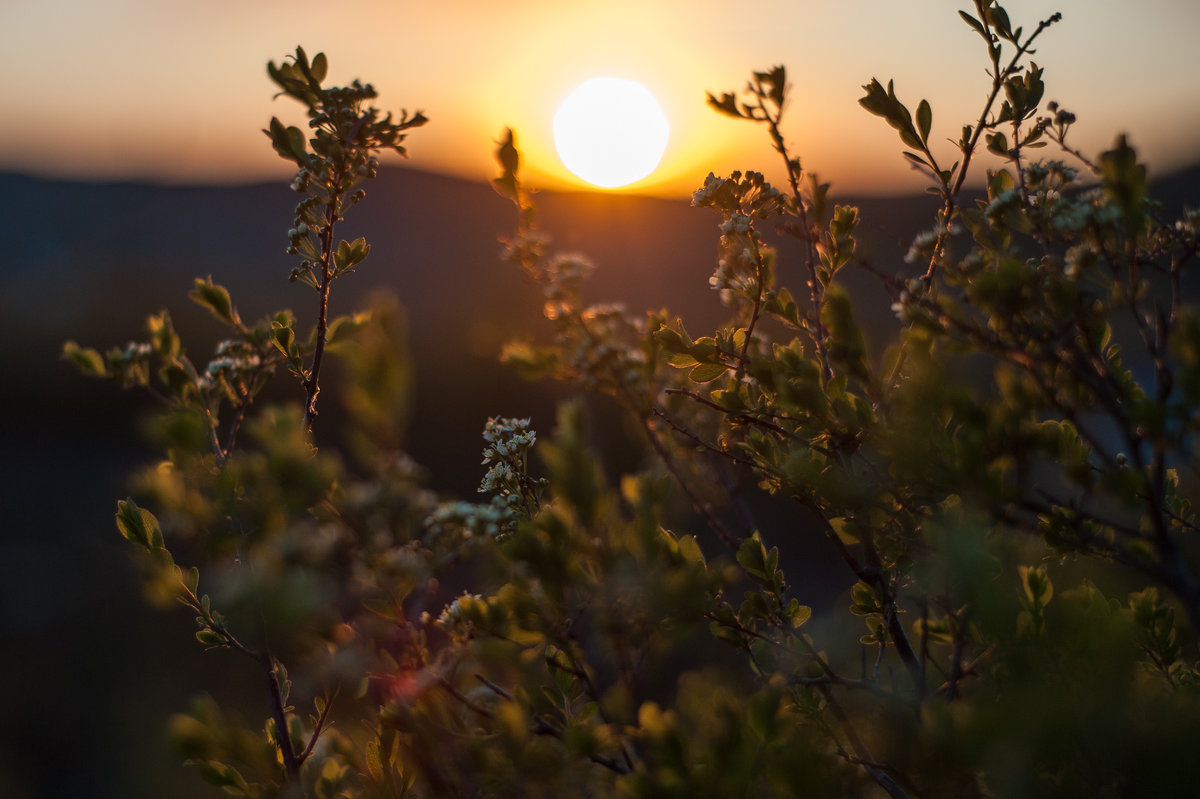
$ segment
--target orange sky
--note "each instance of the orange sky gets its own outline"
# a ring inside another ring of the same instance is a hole
[[[973,121],[988,87],[982,43],[956,16],[965,0],[857,0],[851,3],[769,0],[748,4],[702,0],[545,0],[402,2],[395,0],[205,0],[0,0],[0,63],[6,76],[4,121],[0,129],[0,169],[64,176],[209,183],[283,178],[292,171],[271,150],[260,130],[272,115],[299,122],[287,100],[274,101],[264,67],[268,59],[280,60],[298,44],[328,53],[333,81],[360,77],[377,85],[383,108],[423,109],[432,122],[409,138],[412,165],[476,179],[490,177],[492,142],[506,124],[516,128],[531,180],[546,188],[584,187],[560,166],[549,131],[556,104],[587,77],[606,75],[640,80],[658,97],[672,124],[672,138],[660,170],[633,188],[644,193],[686,197],[709,171],[755,168],[779,174],[762,129],[719,117],[704,106],[704,92],[739,88],[751,70],[786,64],[794,87],[785,133],[805,164],[846,192],[878,194],[910,191],[923,185],[902,160],[895,132],[856,105],[864,82],[895,77],[898,94],[913,108],[925,96],[934,108],[934,138],[956,137],[963,123]],[[1076,145],[1091,153],[1108,147],[1117,131],[1127,131],[1157,174],[1200,160],[1200,82],[1195,79],[1195,36],[1200,33],[1200,4],[1192,0],[1016,0],[1005,3],[1015,23],[1032,29],[1040,19],[1062,10],[1065,19],[1045,34],[1036,61],[1046,68],[1047,96],[1078,114]]]

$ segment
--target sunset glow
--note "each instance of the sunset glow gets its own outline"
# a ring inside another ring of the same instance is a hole
[[[379,91],[381,108],[425,111],[431,124],[409,140],[410,166],[483,182],[493,176],[492,142],[508,126],[520,136],[527,180],[544,189],[579,189],[583,184],[560,160],[552,126],[559,106],[571,91],[590,78],[606,75],[634,78],[650,88],[670,122],[670,144],[654,172],[631,185],[630,192],[689,197],[708,172],[761,169],[774,181],[786,180],[779,158],[758,126],[718,116],[704,105],[705,92],[737,91],[752,72],[785,64],[794,91],[781,131],[804,163],[839,190],[871,194],[919,193],[925,184],[907,165],[894,131],[857,106],[863,83],[894,78],[898,96],[912,107],[930,101],[938,158],[953,162],[952,140],[977,119],[989,87],[981,40],[942,2],[876,3],[858,12],[843,4],[773,3],[729,17],[729,6],[712,0],[582,0],[570,3],[524,0],[506,4],[432,3],[404,8],[374,0],[347,0],[334,11],[314,0],[296,0],[285,15],[269,4],[223,5],[220,14],[197,5],[137,0],[47,0],[37,3],[0,3],[0,61],[16,79],[4,91],[11,113],[0,133],[0,169],[71,177],[214,183],[283,179],[290,168],[273,153],[260,132],[271,116],[292,113],[281,100],[274,102],[264,66],[301,46],[328,54],[332,81],[370,80]],[[1075,147],[1095,157],[1123,130],[1157,175],[1199,161],[1200,83],[1190,79],[1200,4],[1161,0],[1132,4],[1063,0],[1010,0],[1005,6],[1028,30],[1057,10],[1064,18],[1038,41],[1036,61],[1045,68],[1046,96],[1078,115]],[[977,175],[996,162],[980,158]],[[331,14],[354,24],[331,24]]]
[[[646,87],[632,80],[603,77],[586,80],[563,101],[554,118],[553,127],[556,150],[563,163],[572,173],[595,186],[610,188],[625,186],[648,176],[659,164],[667,145],[669,134],[669,123],[660,106]]]

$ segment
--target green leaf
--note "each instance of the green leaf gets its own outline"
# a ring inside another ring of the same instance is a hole
[[[213,283],[211,277],[203,279],[196,277],[194,287],[188,296],[199,305],[208,309],[217,319],[234,326],[240,326],[240,320],[234,308],[228,291],[222,286]]]
[[[335,269],[333,274],[338,275],[352,270],[353,267],[365,260],[370,251],[370,247],[366,242],[365,238],[361,237],[349,243],[345,241],[340,242],[334,256]]]
[[[199,571],[197,567],[193,566],[183,573],[182,582],[194,595],[197,590],[199,579]]]
[[[723,364],[707,363],[701,363],[693,368],[689,374],[689,379],[694,382],[699,383],[706,383],[714,381],[722,376],[727,372],[727,368]]]
[[[990,38],[987,34],[983,25],[979,20],[965,11],[959,10],[959,15],[967,24],[979,33],[984,39],[990,43]]]
[[[913,125],[911,113],[898,99],[894,91],[894,81],[889,81],[886,91],[878,79],[872,79],[871,83],[863,86],[867,94],[859,100],[860,105],[870,112],[885,119],[898,132],[903,143],[917,149],[923,149],[923,143]]]
[[[667,326],[663,326],[654,331],[654,338],[663,349],[671,353],[679,353],[688,350],[692,345],[692,343],[686,334]]]
[[[235,789],[235,793],[244,793],[248,787],[244,778],[232,767],[215,760],[196,760],[190,761],[198,770],[202,778],[211,785],[227,789]]]
[[[366,746],[365,759],[367,770],[373,781],[380,783],[384,781],[384,771],[382,759],[380,755],[380,745],[377,740],[372,739],[367,742]]]
[[[1146,167],[1138,163],[1136,151],[1128,143],[1127,138],[1120,134],[1112,150],[1104,151],[1100,158],[1100,168],[1105,194],[1114,201],[1124,215],[1128,233],[1132,236],[1141,228],[1144,218],[1143,202],[1146,194],[1147,172]]]
[[[853,522],[847,518],[835,518],[830,520],[830,525],[839,539],[844,545],[849,546],[857,545],[861,542],[855,532],[855,527]]]
[[[126,539],[139,544],[152,551],[164,548],[163,539],[159,524],[155,516],[150,511],[139,508],[132,498],[118,502],[118,510],[116,516],[116,520],[119,531]]]
[[[218,647],[228,645],[224,636],[210,629],[203,629],[195,632],[195,637],[198,642],[209,647]]]
[[[273,345],[281,352],[285,355],[291,356],[295,338],[295,332],[289,321],[286,325],[276,321],[272,322],[271,340]]]
[[[372,320],[372,314],[368,310],[351,315],[338,317],[330,322],[327,335],[327,346],[334,347],[349,341]]]
[[[738,549],[736,557],[738,562],[751,576],[766,578],[766,561],[767,553],[757,530],[752,536],[743,540]]]
[[[147,329],[150,335],[151,342],[159,356],[165,359],[173,359],[178,357],[182,351],[181,343],[179,337],[175,331],[169,314],[164,310],[161,314],[150,315],[147,319]]]
[[[322,52],[318,52],[312,60],[310,67],[309,72],[313,79],[318,83],[323,82],[326,76],[328,65],[326,55]]]
[[[797,599],[794,598],[790,600],[786,610],[786,615],[791,621],[793,628],[798,628],[807,622],[812,617],[812,608],[805,605],[801,605]]]
[[[932,119],[932,113],[931,108],[927,100],[922,99],[917,110],[917,122],[918,128],[922,142],[927,143],[931,129]]]
[[[90,348],[83,348],[73,341],[67,341],[63,347],[63,357],[73,363],[82,374],[98,377],[106,377],[107,373],[104,358],[97,350]]]
[[[695,367],[699,362],[696,358],[689,353],[685,352],[677,352],[668,359],[668,363],[673,366],[679,368]]]

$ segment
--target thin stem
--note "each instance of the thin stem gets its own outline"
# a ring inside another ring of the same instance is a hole
[[[294,786],[299,795],[304,795],[300,783],[300,762],[295,752],[286,718],[286,711],[276,672],[275,659],[268,650],[264,650],[259,659],[266,680],[271,702],[272,714],[275,724],[277,741],[283,762],[287,782]]]
[[[325,727],[327,719],[337,695],[336,691],[326,702],[315,724],[313,732],[305,749],[298,758],[300,764],[302,765],[312,753],[319,738]]]
[[[304,420],[304,429],[311,433],[313,423],[317,415],[316,404],[320,391],[319,378],[328,332],[328,306],[333,274],[334,230],[338,218],[337,209],[340,203],[341,191],[341,177],[339,173],[334,179],[330,196],[325,207],[325,225],[321,233],[322,254],[320,263],[321,267],[321,278],[317,287],[320,297],[312,366],[303,384],[307,393]]]

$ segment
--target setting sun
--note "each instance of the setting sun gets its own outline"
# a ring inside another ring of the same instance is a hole
[[[564,100],[554,117],[553,128],[555,146],[562,162],[576,176],[598,187],[614,188],[631,184],[649,175],[658,165],[665,151],[669,133],[668,120],[655,98],[646,87],[636,81],[607,77],[586,80]]]

